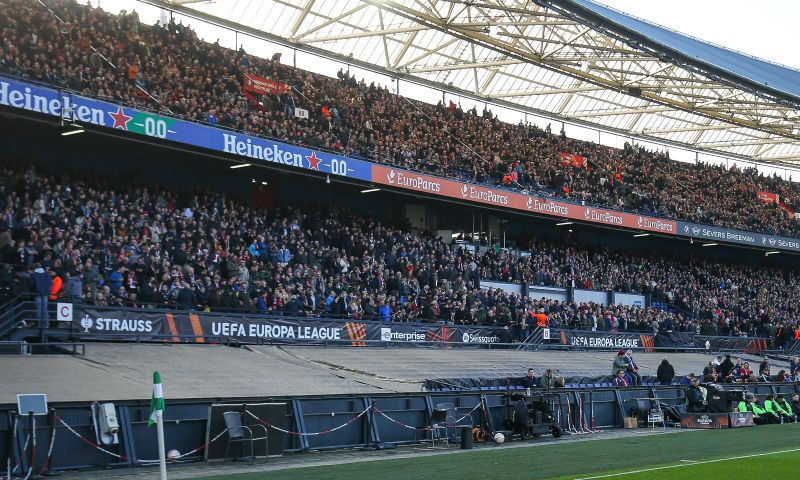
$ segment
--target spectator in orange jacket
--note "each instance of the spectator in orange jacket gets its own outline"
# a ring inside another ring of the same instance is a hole
[[[55,271],[51,270],[50,274],[52,278],[52,282],[50,290],[49,300],[54,301],[61,296],[61,294],[63,287],[63,282],[60,276],[56,275]]]

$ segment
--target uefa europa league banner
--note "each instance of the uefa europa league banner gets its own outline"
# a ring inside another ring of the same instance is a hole
[[[551,339],[559,342],[563,345],[581,348],[620,349],[643,350],[649,352],[653,351],[654,347],[654,336],[650,334],[631,333],[623,332],[593,331],[561,330],[551,329]]]
[[[355,346],[386,345],[406,346],[427,343],[438,343],[455,346],[475,346],[489,344],[510,343],[510,337],[507,329],[502,328],[394,323],[350,320],[301,319],[293,318],[213,315],[203,313],[150,311],[142,309],[114,309],[59,303],[57,307],[57,320],[71,322],[73,331],[81,335],[113,340],[148,341],[159,341],[181,343],[203,343],[237,341],[244,343],[341,343]]]

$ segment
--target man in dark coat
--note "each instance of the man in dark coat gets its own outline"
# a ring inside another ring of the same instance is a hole
[[[675,374],[674,367],[670,364],[666,358],[663,358],[662,361],[657,370],[657,377],[661,385],[671,385]]]

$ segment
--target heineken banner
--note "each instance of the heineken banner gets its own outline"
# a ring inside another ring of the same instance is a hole
[[[649,352],[654,350],[654,335],[646,334],[598,331],[559,330],[557,335],[551,330],[551,339],[559,339],[561,344],[581,348],[620,349],[644,350]]]
[[[417,344],[437,343],[455,346],[474,346],[490,344],[510,343],[509,330],[502,328],[379,322],[366,321],[269,317],[212,315],[201,312],[177,313],[139,309],[114,309],[59,303],[57,307],[59,321],[71,322],[73,331],[79,334],[117,340],[181,342],[198,343],[237,341],[244,343],[274,342],[285,343],[344,343],[355,346],[386,345],[407,346]]]

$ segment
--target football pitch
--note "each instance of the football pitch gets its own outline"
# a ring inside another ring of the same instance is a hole
[[[500,478],[505,480],[526,479],[592,480],[596,479],[653,480],[693,478],[704,480],[739,478],[782,479],[800,478],[800,424],[734,429],[701,431],[552,444],[531,442],[529,446],[515,448],[493,447],[453,454],[348,463],[338,465],[294,468],[269,472],[207,477],[211,480],[256,480],[268,477],[272,480],[302,479],[306,480],[339,479],[355,480],[433,478],[440,480],[481,480]]]

